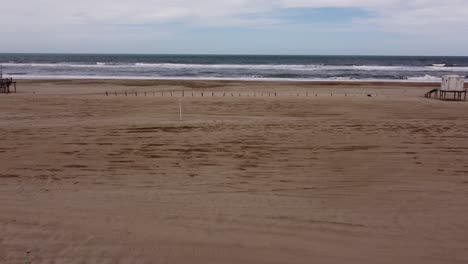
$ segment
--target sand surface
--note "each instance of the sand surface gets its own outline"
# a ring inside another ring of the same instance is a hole
[[[0,263],[280,263],[335,263],[339,264],[388,263],[468,263],[468,103],[438,101],[421,97],[432,88],[427,85],[385,84],[335,84],[147,81],[23,81],[18,83],[19,94],[0,95]],[[183,108],[183,121],[179,121],[179,98]]]

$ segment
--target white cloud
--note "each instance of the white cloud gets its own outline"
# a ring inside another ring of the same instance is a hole
[[[430,36],[437,37],[443,34],[466,40],[462,30],[468,27],[468,0],[225,0],[87,0],[18,0],[12,1],[0,0],[1,13],[0,20],[0,34],[11,34],[15,36],[36,36],[38,42],[41,36],[56,39],[62,38],[74,39],[78,36],[85,35],[96,37],[101,34],[115,34],[122,25],[150,25],[158,28],[157,32],[145,32],[156,38],[161,35],[167,37],[170,33],[161,28],[170,23],[175,23],[188,28],[195,27],[214,27],[233,26],[249,28],[256,27],[275,27],[288,28],[289,21],[271,17],[272,13],[286,9],[297,8],[352,8],[364,10],[372,14],[371,18],[355,19],[352,23],[343,25],[343,31],[355,28],[403,34]],[[120,31],[121,35],[134,35],[138,33]],[[330,24],[330,30],[336,31],[339,25]]]
[[[81,0],[77,1],[57,0],[44,0],[38,1],[22,0],[2,1],[2,15],[0,21],[4,24],[12,26],[25,25],[34,27],[40,25],[51,23],[72,24],[156,24],[174,22],[208,24],[204,21],[217,25],[214,21],[222,24],[231,21],[258,21],[254,15],[264,15],[273,10],[278,10],[286,8],[325,8],[329,7],[340,8],[360,8],[375,14],[377,21],[387,27],[395,26],[395,30],[402,25],[406,27],[416,27],[422,25],[451,25],[455,26],[459,24],[468,25],[468,4],[467,0],[374,0],[232,0],[228,1],[212,0],[132,0]],[[279,23],[275,20],[271,20],[263,18],[263,23]]]

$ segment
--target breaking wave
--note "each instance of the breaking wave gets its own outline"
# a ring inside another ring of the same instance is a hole
[[[441,77],[433,76],[429,75],[425,74],[427,75],[416,77],[408,77],[407,79],[411,81],[415,81],[430,82],[437,82],[441,81]]]
[[[84,54],[80,55],[72,54],[0,54],[0,62],[3,66],[3,75],[8,76],[13,76],[17,78],[88,79],[188,79],[223,80],[249,80],[266,81],[275,80],[298,81],[344,81],[348,82],[361,81],[430,82],[439,82],[442,75],[468,75],[468,57],[427,57],[395,56],[284,56],[256,55],[140,55]]]
[[[172,63],[125,63],[103,62],[97,62],[93,64],[73,63],[68,63],[64,62],[62,63],[5,63],[4,66],[21,67],[40,67],[55,68],[59,67],[66,68],[144,68],[167,69],[224,69],[269,70],[286,70],[307,71],[330,70],[342,70],[381,71],[468,71],[468,67],[448,66],[445,64],[434,64],[430,66],[390,66],[368,65],[333,65],[311,64],[194,64]]]

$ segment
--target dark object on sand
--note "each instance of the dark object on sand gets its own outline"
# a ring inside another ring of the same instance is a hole
[[[16,82],[14,82],[12,78],[10,78],[2,79],[4,78],[0,79],[0,93],[5,93],[7,94],[13,92],[10,89],[11,85],[15,86],[14,87],[14,93],[16,93]]]
[[[370,94],[366,95],[369,97],[372,97],[372,95]]]

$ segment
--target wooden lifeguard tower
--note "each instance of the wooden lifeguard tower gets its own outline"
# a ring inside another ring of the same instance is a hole
[[[442,77],[442,83],[440,89],[434,89],[425,94],[425,98],[433,98],[431,97],[438,98],[440,100],[464,101],[466,101],[467,93],[467,89],[464,88],[464,81],[465,77],[456,75],[447,75]],[[452,97],[453,94],[453,99]]]

